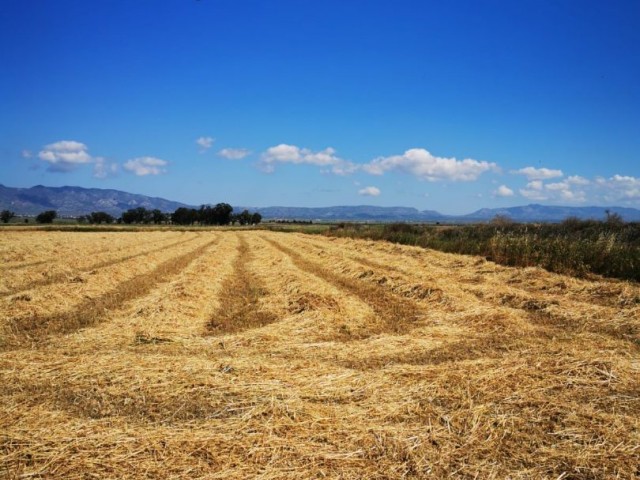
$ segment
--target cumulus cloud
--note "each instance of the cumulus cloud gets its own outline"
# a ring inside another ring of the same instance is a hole
[[[589,180],[583,177],[576,175],[572,176],[567,177],[567,182],[573,185],[577,185],[584,186],[592,184]]]
[[[24,149],[21,152],[21,157],[25,159],[29,159],[33,158],[33,154],[30,150]]]
[[[493,192],[495,196],[504,197],[509,197],[514,196],[514,191],[505,185],[500,185],[497,190]]]
[[[520,189],[519,192],[522,196],[530,200],[538,201],[542,201],[547,200],[548,196],[544,192],[544,183],[540,180],[535,180],[527,183],[526,188]]]
[[[92,158],[88,153],[88,149],[85,144],[75,141],[71,141],[65,140],[46,145],[38,154],[39,159],[49,164],[49,170],[53,171],[64,172],[69,171],[82,164],[92,163]]]
[[[138,176],[157,175],[167,172],[164,167],[168,165],[167,161],[158,158],[146,156],[148,157],[139,157],[128,161],[123,165],[124,169]]]
[[[544,180],[561,177],[564,175],[561,170],[544,168],[537,168],[529,166],[518,170],[511,171],[511,173],[517,174],[524,175],[530,180]]]
[[[587,194],[581,187],[588,185],[590,182],[582,177],[576,176],[571,176],[559,182],[548,183],[546,184],[541,180],[534,180],[527,183],[526,188],[520,189],[519,192],[523,197],[536,201],[543,201],[547,200],[551,201],[584,202],[587,198]]]
[[[108,162],[105,158],[101,157],[96,157],[94,160],[94,164],[93,177],[103,179],[116,175],[118,171],[118,164],[114,162]]]
[[[375,175],[381,175],[388,171],[398,171],[410,174],[425,180],[432,181],[448,180],[453,181],[474,181],[482,174],[488,171],[498,171],[498,166],[494,163],[470,159],[458,160],[454,158],[436,157],[425,149],[417,148],[405,151],[402,155],[378,158],[362,166],[363,171]]]
[[[212,147],[215,140],[214,138],[207,136],[208,137],[201,136],[196,140],[196,144],[201,148],[199,150],[201,154],[205,152]]]
[[[371,196],[375,197],[380,195],[381,194],[381,190],[376,187],[372,186],[368,186],[364,188],[363,188],[358,191],[358,194],[362,196]]]
[[[582,190],[574,190],[571,183],[567,180],[561,182],[551,183],[545,185],[545,189],[561,200],[572,202],[584,202],[586,199],[586,193]]]
[[[218,155],[224,158],[232,160],[239,160],[244,158],[248,156],[251,152],[250,150],[242,148],[222,148],[218,153]]]
[[[274,172],[277,163],[303,164],[324,167],[324,171],[340,175],[351,173],[356,169],[355,165],[337,156],[336,152],[333,148],[329,147],[323,150],[315,152],[309,149],[287,144],[281,144],[268,148],[262,155],[259,165],[262,170],[268,173]]]
[[[606,201],[626,201],[624,202],[640,201],[640,178],[631,176],[625,176],[617,174],[607,179],[600,177],[595,180],[595,185],[602,190],[604,190],[604,197]]]

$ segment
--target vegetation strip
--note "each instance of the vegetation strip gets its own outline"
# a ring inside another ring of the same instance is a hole
[[[211,246],[219,241],[215,239],[179,257],[167,260],[150,272],[136,276],[120,284],[117,288],[98,297],[88,299],[71,311],[47,316],[34,316],[22,318],[17,321],[9,321],[6,343],[0,347],[18,347],[26,341],[31,341],[55,334],[69,333],[97,323],[109,314],[122,308],[126,302],[146,294],[156,285],[167,280],[185,268]]]
[[[337,274],[326,269],[314,262],[304,259],[300,254],[276,241],[265,238],[267,242],[277,249],[289,256],[297,267],[307,272],[311,273],[336,286],[358,297],[371,307],[384,325],[377,331],[371,328],[370,333],[374,334],[390,332],[401,334],[412,330],[415,322],[424,316],[422,309],[413,302],[397,297],[382,289],[376,284],[369,284]]]
[[[207,333],[211,335],[227,333],[233,333],[264,326],[273,322],[277,319],[275,315],[261,308],[259,303],[261,298],[265,295],[265,290],[262,284],[250,271],[247,265],[251,258],[251,252],[244,237],[240,236],[240,242],[236,259],[233,268],[234,274],[225,281],[220,296],[220,306],[207,324]]]
[[[103,268],[118,264],[136,258],[148,255],[192,241],[196,238],[183,239],[166,245],[134,254],[128,255],[124,257],[105,261],[97,263],[77,271],[76,273],[86,273],[96,269]],[[66,273],[59,273],[49,277],[30,282],[0,294],[0,298],[4,298],[33,288],[58,283],[65,281],[68,277]]]
[[[481,255],[497,263],[510,266],[538,266],[550,271],[582,277],[593,273],[613,278],[640,281],[640,223],[624,223],[613,214],[605,221],[568,219],[559,224],[519,224],[503,218],[494,219],[493,223],[458,226],[445,226],[398,224],[377,225],[339,224],[324,232],[327,236],[385,240],[396,243],[430,248],[449,253]]]

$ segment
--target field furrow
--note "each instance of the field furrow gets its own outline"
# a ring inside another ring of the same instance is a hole
[[[152,249],[147,246],[141,251],[136,252],[137,248],[132,245],[125,246],[118,249],[111,249],[100,252],[102,255],[96,254],[88,256],[89,262],[83,262],[84,264],[75,264],[72,269],[69,265],[65,265],[65,271],[46,271],[46,276],[42,274],[24,283],[17,284],[6,287],[4,292],[0,293],[0,298],[20,293],[38,287],[68,281],[77,281],[82,278],[82,275],[103,268],[170,248],[193,240],[194,236],[189,238],[183,238],[167,243],[166,240],[152,243]],[[119,254],[124,249],[129,250],[125,256],[119,255],[114,258],[114,254]],[[11,280],[8,275],[5,278],[9,283]],[[101,257],[109,257],[104,259],[100,260]],[[133,249],[134,253],[130,253]]]
[[[124,303],[144,294],[150,290],[155,284],[165,281],[178,272],[200,255],[209,246],[217,240],[212,240],[185,253],[176,255],[165,260],[143,273],[139,273],[118,283],[115,287],[95,296],[86,297],[69,309],[57,312],[9,317],[3,325],[2,348],[26,345],[40,341],[44,337],[51,335],[70,332],[97,323],[112,310],[122,308]]]
[[[634,342],[640,341],[640,288],[627,282],[609,280],[597,282],[572,278],[535,268],[519,269],[504,267],[483,260],[410,247],[381,243],[358,241],[349,249],[344,248],[345,241],[333,239],[329,242],[310,241],[305,250],[318,258],[327,257],[338,259],[334,264],[335,268],[352,276],[364,278],[387,287],[404,295],[437,298],[446,292],[446,298],[441,299],[453,306],[463,304],[468,308],[472,303],[491,309],[495,312],[507,311],[529,321],[533,325],[576,332],[585,331],[604,334]],[[375,260],[355,252],[373,247]],[[402,253],[402,262],[398,263],[398,253]]]
[[[386,332],[403,333],[411,330],[426,318],[427,314],[414,303],[388,294],[385,289],[381,289],[378,285],[374,285],[356,280],[334,272],[316,262],[310,261],[294,250],[271,238],[267,238],[268,242],[291,258],[293,262],[298,268],[317,276],[360,298],[373,309],[378,320],[379,328],[370,330],[368,334],[376,334]]]
[[[86,299],[76,291],[73,306],[45,311],[33,333],[27,327],[10,346],[0,352],[0,476],[8,478],[343,478],[587,479],[634,478],[640,475],[640,345],[620,327],[637,323],[636,305],[618,305],[614,299],[636,294],[636,284],[577,280],[532,269],[521,270],[496,266],[484,260],[380,243],[245,230],[202,234],[190,242],[104,268],[119,278],[98,288]],[[37,287],[32,302],[12,303],[11,317],[29,319],[20,310],[56,297],[63,284]],[[587,323],[566,325],[544,320],[550,311],[571,319],[592,314]],[[592,301],[586,292],[608,291]],[[550,303],[538,310],[530,301]]]
[[[225,333],[232,333],[248,329],[261,327],[274,321],[278,318],[261,307],[260,300],[265,293],[263,284],[248,270],[247,265],[251,260],[252,254],[244,237],[240,237],[239,244],[233,267],[234,274],[229,277],[223,286],[222,297],[220,305],[216,312],[212,315],[207,324],[207,331],[213,335]]]

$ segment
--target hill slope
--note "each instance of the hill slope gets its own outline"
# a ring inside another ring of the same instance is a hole
[[[13,188],[0,185],[0,209],[8,209],[24,215],[34,215],[46,210],[56,210],[61,216],[75,216],[89,213],[93,211],[103,211],[118,216],[123,212],[131,208],[144,207],[148,209],[159,209],[165,212],[188,206],[182,203],[155,197],[151,197],[114,190],[67,186],[61,187],[47,187],[40,185],[29,188]]]

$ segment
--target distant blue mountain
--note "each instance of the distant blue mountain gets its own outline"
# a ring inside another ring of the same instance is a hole
[[[406,207],[382,207],[361,205],[363,206],[340,206],[311,208],[301,207],[247,207],[251,211],[257,211],[266,219],[312,220],[321,221],[424,221],[438,221],[446,219],[443,215],[435,211],[420,211],[414,208]]]
[[[578,207],[533,205],[504,208],[481,209],[469,214],[457,216],[445,215],[433,210],[420,210],[407,207],[349,206],[341,206],[310,208],[302,207],[234,207],[234,211],[240,211],[246,208],[252,212],[256,211],[262,214],[264,219],[305,220],[332,222],[338,221],[371,222],[422,222],[463,223],[489,221],[497,215],[506,216],[518,222],[557,222],[571,216],[583,219],[605,219],[607,210],[620,215],[627,221],[640,221],[640,209],[617,207]],[[63,187],[47,187],[40,185],[29,188],[13,188],[0,185],[0,209],[8,209],[22,215],[34,215],[46,210],[56,210],[60,216],[77,216],[96,211],[104,211],[117,216],[128,209],[142,207],[149,209],[158,209],[164,212],[174,212],[178,207],[198,208],[190,205],[165,199],[113,190],[67,186]]]
[[[159,209],[165,212],[189,205],[164,199],[134,194],[113,190],[67,186],[61,187],[47,187],[40,185],[29,188],[13,188],[0,185],[0,209],[7,209],[21,215],[34,215],[46,210],[56,210],[60,216],[76,216],[85,214],[95,211],[103,211],[118,216],[124,211],[132,208],[143,207],[150,209]]]
[[[640,221],[640,210],[632,208],[620,207],[599,207],[595,206],[581,207],[551,206],[547,206],[536,204],[505,208],[493,208],[495,209],[484,208],[459,218],[471,221],[482,221],[489,220],[498,215],[502,215],[510,218],[515,221],[524,222],[558,222],[570,217],[576,217],[582,219],[589,219],[602,220],[606,218],[606,211],[619,214],[625,221]]]

